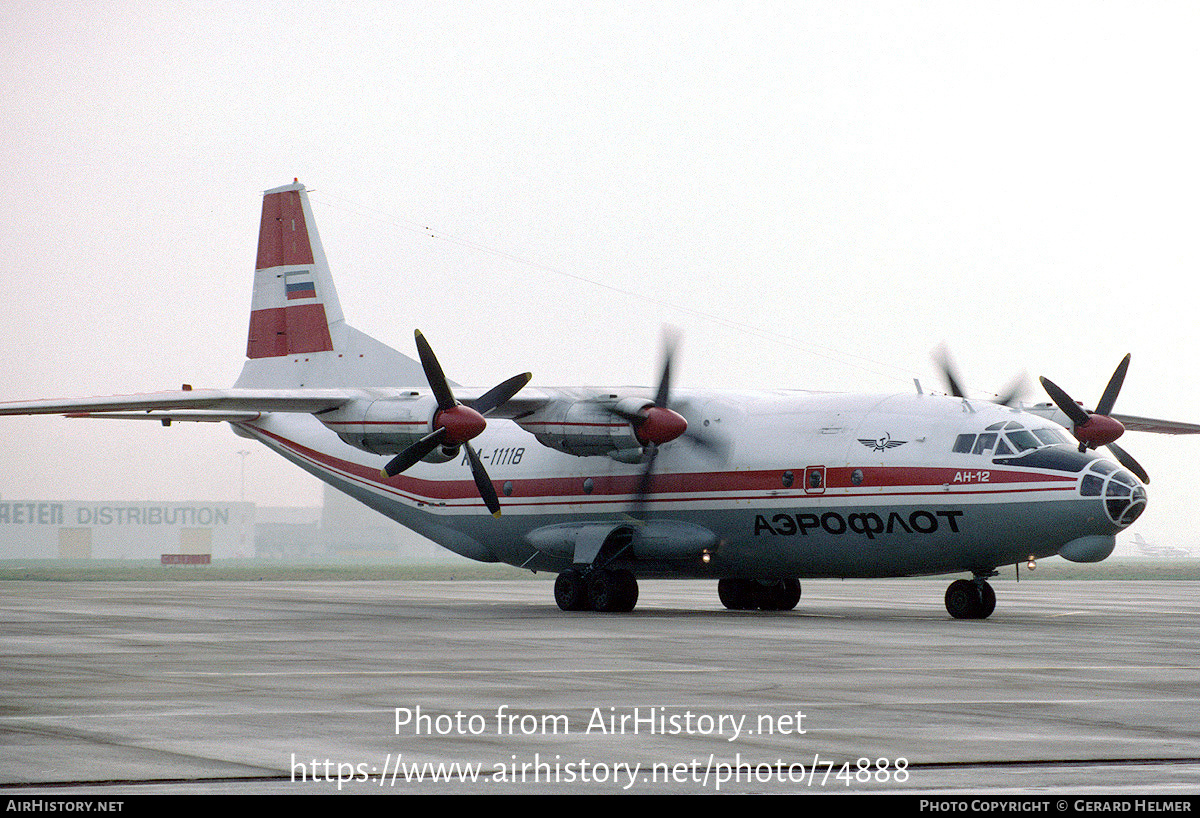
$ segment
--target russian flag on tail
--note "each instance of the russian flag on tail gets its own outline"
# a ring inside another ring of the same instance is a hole
[[[315,286],[311,271],[307,271],[285,274],[285,281],[286,297],[288,301],[300,299],[316,298]]]

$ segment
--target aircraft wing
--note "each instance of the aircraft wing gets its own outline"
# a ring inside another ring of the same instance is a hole
[[[1165,434],[1200,434],[1200,424],[1196,424],[1117,414],[1114,413],[1111,417],[1119,421],[1127,430]]]
[[[267,413],[294,413],[313,414],[323,421],[333,418],[336,409],[349,414],[335,423],[362,422],[367,412],[377,412],[376,418],[387,418],[389,403],[400,413],[412,406],[412,401],[433,398],[428,390],[397,388],[297,388],[275,389],[237,387],[225,389],[188,389],[140,394],[11,402],[0,402],[0,416],[57,414],[75,418],[96,418],[158,421],[166,426],[174,422],[255,422]],[[645,442],[638,438],[637,414],[652,403],[652,390],[632,386],[613,389],[583,388],[526,389],[487,412],[488,419],[512,419],[544,445],[577,456],[602,455],[628,458],[641,455]],[[467,406],[485,397],[485,389],[456,388],[456,397]]]
[[[314,388],[272,389],[229,388],[225,389],[188,389],[140,394],[74,398],[44,399],[14,402],[0,402],[0,416],[27,415],[65,415],[71,417],[171,421],[238,422],[252,421],[269,412],[300,413],[318,413],[338,408],[357,400],[367,401],[416,394],[419,390]],[[554,399],[553,394],[535,394],[531,393],[510,399],[490,413],[489,417],[512,418],[532,413]],[[483,394],[483,390],[461,389],[460,394],[466,404]]]
[[[1158,419],[1114,413],[1109,416],[1120,422],[1126,430],[1162,434],[1200,434],[1200,424]],[[1024,411],[1052,420],[1069,429],[1072,425],[1071,421],[1062,411],[1052,404],[1043,403],[1033,406],[1022,406]]]
[[[314,413],[338,407],[358,397],[358,391],[339,389],[195,389],[126,395],[61,399],[48,399],[0,403],[0,416],[19,415],[59,414],[75,417],[108,417],[191,420],[248,420],[267,412]]]

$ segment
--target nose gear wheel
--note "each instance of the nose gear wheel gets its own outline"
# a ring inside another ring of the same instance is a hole
[[[946,609],[956,619],[985,619],[991,615],[996,605],[995,591],[985,579],[980,578],[975,580],[959,579],[952,583],[946,591],[945,600]]]

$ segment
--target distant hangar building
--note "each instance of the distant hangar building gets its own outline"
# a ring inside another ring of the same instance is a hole
[[[322,507],[258,507],[250,502],[156,501],[0,500],[0,559],[122,559],[173,562],[204,562],[238,558],[278,560],[286,562],[330,559],[357,562],[458,563],[469,562],[326,486]],[[167,557],[201,556],[205,559],[163,559]]]
[[[255,556],[255,506],[251,503],[181,502],[124,502],[45,500],[0,500],[0,559],[160,559],[164,554],[209,555],[214,559]]]

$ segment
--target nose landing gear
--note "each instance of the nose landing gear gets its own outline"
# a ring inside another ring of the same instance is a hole
[[[996,603],[995,592],[987,581],[985,576],[977,576],[972,580],[960,579],[950,584],[945,595],[945,606],[950,615],[958,619],[985,619],[994,611]]]

